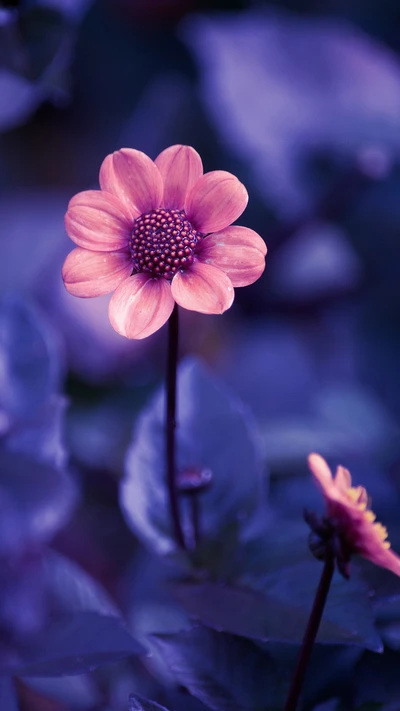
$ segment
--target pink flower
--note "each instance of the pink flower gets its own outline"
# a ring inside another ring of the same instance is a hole
[[[328,516],[339,535],[346,551],[350,554],[357,553],[379,566],[390,570],[400,577],[400,559],[390,548],[390,544],[387,540],[387,530],[382,524],[375,522],[375,514],[368,507],[368,498],[366,490],[361,486],[353,487],[350,472],[342,466],[338,466],[334,478],[326,462],[320,455],[313,453],[308,456],[308,463],[316,484],[321,491],[326,501]]]
[[[166,149],[153,161],[142,152],[132,149],[122,149],[106,157],[100,169],[100,190],[80,192],[70,201],[65,220],[67,234],[79,246],[68,255],[63,267],[63,280],[68,291],[75,296],[92,297],[114,292],[109,305],[109,317],[114,330],[128,338],[143,339],[158,330],[168,319],[176,303],[186,309],[208,314],[222,313],[232,305],[235,287],[249,285],[259,278],[265,267],[266,246],[260,236],[248,228],[230,225],[241,215],[248,202],[247,191],[234,175],[224,171],[215,171],[204,174],[200,155],[190,146],[175,145]]]

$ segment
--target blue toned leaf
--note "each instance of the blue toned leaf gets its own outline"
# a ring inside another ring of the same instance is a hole
[[[4,68],[0,68],[0,93],[3,97],[7,96],[7,101],[0,102],[0,131],[8,130],[26,121],[41,103],[43,98],[43,92],[42,88],[29,81],[24,77],[19,75]]]
[[[119,617],[121,613],[101,585],[76,563],[53,551],[48,551],[42,565],[42,572],[47,591],[51,597],[53,606],[59,613],[68,613],[86,611],[96,612],[103,615]]]
[[[332,699],[332,700],[319,704],[312,710],[315,711],[338,711],[338,703],[339,703],[337,699]]]
[[[12,669],[13,674],[20,676],[48,677],[80,674],[85,673],[105,664],[118,661],[131,656],[140,654],[145,651],[115,617],[103,616],[93,612],[80,612],[73,615],[65,615],[53,620],[50,624],[25,650],[23,654],[24,663]]]
[[[168,711],[165,707],[158,704],[143,697],[139,695],[131,695],[129,699],[129,711]]]
[[[236,329],[230,340],[229,346],[222,362],[221,375],[251,408],[258,420],[263,421],[268,420],[268,425],[273,425],[274,418],[286,422],[289,412],[292,417],[297,413],[303,414],[312,394],[318,387],[312,351],[304,335],[292,322],[289,327],[286,323],[275,322],[269,323],[260,322],[256,325],[248,326]]]
[[[40,558],[35,543],[30,547],[29,542],[17,540],[16,550],[7,551],[2,555],[0,569],[0,618],[1,640],[5,644],[6,640],[21,639],[36,632],[43,627],[47,612],[47,603],[46,594],[40,574]],[[2,538],[1,542],[3,554],[5,543]],[[2,645],[0,651],[3,651]]]
[[[333,697],[345,697],[353,680],[357,663],[365,652],[362,648],[354,646],[345,646],[344,645],[316,645],[312,653],[304,685],[303,695],[304,708],[311,708],[318,702],[324,701]],[[290,670],[294,669],[297,660],[298,648],[289,665]],[[279,658],[279,650],[276,657]]]
[[[20,15],[19,30],[19,35],[26,56],[25,73],[28,78],[36,82],[55,59],[61,49],[64,55],[67,48],[69,27],[60,13],[52,7],[30,7]]]
[[[373,710],[374,708],[373,704],[377,704],[382,703],[385,710],[389,711],[393,708],[393,711],[399,707],[400,691],[399,660],[399,655],[391,651],[387,650],[383,655],[379,656],[369,653],[364,654],[356,668],[354,676],[354,701],[358,704],[364,704],[367,710],[370,703]],[[360,707],[364,711],[364,706]]]
[[[216,538],[221,530],[232,522],[246,520],[257,508],[260,498],[261,453],[255,426],[251,416],[241,403],[212,375],[196,360],[188,359],[180,366],[178,384],[177,469],[184,470],[190,468],[211,469],[213,478],[210,487],[201,494],[200,503],[203,538]],[[121,488],[121,503],[126,519],[139,536],[160,553],[170,553],[174,547],[165,482],[164,431],[164,394],[160,391],[142,415],[136,427],[133,442],[128,452],[126,462],[126,475]]]
[[[6,497],[15,513],[17,526],[20,536],[38,541],[46,540],[65,523],[77,499],[77,492],[76,485],[67,472],[37,461],[20,454],[1,449],[0,464],[0,497]]]
[[[169,635],[154,635],[156,643],[179,684],[185,687],[194,696],[215,711],[261,711],[266,708],[274,709],[277,697],[281,699],[283,680],[272,657],[264,653],[247,640],[198,627],[191,630]]]
[[[278,297],[287,301],[306,303],[325,296],[347,291],[357,286],[362,274],[362,265],[355,251],[352,247],[343,230],[333,224],[321,221],[312,223],[298,232],[277,252],[270,276],[270,284],[272,292]]]
[[[303,637],[309,614],[310,603],[316,591],[310,591],[310,595],[305,604],[297,596],[295,586],[291,590],[291,598],[272,589],[270,593],[262,593],[251,589],[210,583],[192,584],[181,583],[174,586],[175,595],[186,611],[193,617],[211,628],[256,640],[285,642],[291,644],[299,644]],[[367,647],[373,643],[367,641],[350,626],[345,626],[340,620],[334,621],[326,614],[321,623],[318,641],[334,644],[360,644]]]
[[[28,686],[48,698],[56,701],[76,711],[90,711],[101,704],[101,695],[93,679],[88,675],[81,675],[70,677],[66,676],[61,678],[53,677],[42,678],[38,677],[24,677],[24,685]]]
[[[10,13],[6,21],[0,23],[0,93],[3,98],[0,105],[0,131],[9,129],[26,121],[35,110],[46,100],[52,100],[58,105],[65,103],[68,97],[67,86],[67,70],[71,60],[74,46],[75,28],[71,20],[78,20],[91,0],[64,2],[60,0],[52,0],[47,6],[36,3],[20,3],[19,12]]]
[[[182,29],[188,48],[198,60],[204,102],[222,138],[231,150],[249,169],[262,197],[273,202],[278,211],[286,215],[311,209],[321,181],[309,180],[302,162],[317,151],[338,153],[350,162],[357,162],[369,174],[385,175],[393,157],[400,154],[400,104],[392,99],[400,93],[400,76],[397,58],[383,46],[349,25],[331,18],[301,17],[287,13],[268,12],[262,7],[247,12],[211,14],[190,19]],[[367,156],[372,153],[372,169]],[[371,96],[371,81],[375,87]]]
[[[67,454],[64,441],[64,425],[66,404],[66,399],[59,395],[52,395],[49,399],[35,414],[34,418],[24,420],[22,424],[16,424],[7,435],[5,442],[6,449],[27,455],[58,468],[65,467],[67,460]]]
[[[60,375],[58,350],[51,331],[39,313],[32,305],[16,295],[7,295],[0,300],[0,358],[1,362],[0,383],[0,412],[2,419],[3,431],[16,420],[31,419],[35,413],[58,387]]]
[[[367,587],[353,573],[350,580],[345,580],[339,574],[334,575],[324,613],[324,621],[332,624],[341,631],[337,639],[333,639],[321,628],[318,635],[317,640],[324,643],[353,644],[377,652],[383,652],[382,642],[374,623],[374,615],[369,600]],[[314,598],[321,573],[321,565],[310,563],[301,563],[274,572],[264,577],[259,586],[268,597],[272,597],[285,604],[294,604],[308,615],[310,607],[310,601]]]
[[[0,705],[1,711],[18,711],[18,703],[13,680],[9,678],[0,678]]]

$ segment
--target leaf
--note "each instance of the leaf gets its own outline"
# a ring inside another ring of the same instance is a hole
[[[374,703],[379,704],[383,704],[384,709],[397,709],[400,696],[399,657],[397,653],[386,650],[384,654],[379,656],[369,653],[365,653],[356,668],[353,680],[354,688],[354,702],[357,704],[371,704],[372,708]]]
[[[12,673],[19,676],[48,677],[80,674],[85,673],[105,664],[118,661],[131,656],[141,654],[144,650],[116,618],[103,616],[93,612],[82,612],[71,615],[65,615],[53,620],[50,624],[23,652],[24,663],[12,669]]]
[[[213,478],[210,487],[201,494],[200,503],[203,538],[216,539],[223,527],[236,521],[245,521],[257,508],[260,497],[261,453],[255,425],[249,413],[240,402],[233,397],[229,391],[196,360],[188,359],[180,366],[178,382],[178,412],[177,449],[178,471],[194,467],[211,469]],[[169,553],[176,547],[173,539],[165,481],[164,432],[164,393],[159,392],[140,418],[135,430],[134,439],[126,457],[126,475],[121,488],[121,504],[127,521],[137,534],[160,553]],[[221,442],[228,442],[227,446],[221,446]]]
[[[15,513],[16,525],[19,530],[19,535],[37,541],[47,540],[52,535],[64,524],[77,500],[77,487],[68,473],[20,454],[0,449],[0,497],[5,495]]]
[[[20,35],[27,58],[27,77],[33,81],[37,80],[51,64],[59,52],[67,50],[69,43],[69,34],[71,29],[62,14],[50,7],[31,7],[21,14],[19,23]]]
[[[67,401],[63,396],[53,394],[35,415],[33,419],[25,420],[20,424],[16,424],[6,437],[5,444],[8,450],[20,452],[26,455],[30,455],[36,459],[49,464],[57,468],[62,468],[66,466],[68,457],[64,440],[64,424]]]
[[[129,696],[129,711],[167,711],[169,710],[162,706],[139,695],[133,694]]]
[[[266,10],[262,7],[234,14],[218,13],[193,17],[183,25],[183,38],[198,62],[204,103],[223,140],[234,154],[248,169],[261,197],[272,202],[276,209],[287,216],[311,209],[321,184],[305,170],[304,162],[317,152],[334,152],[350,162],[362,161],[363,149],[379,145],[378,155],[386,162],[400,151],[400,105],[392,99],[400,93],[400,75],[397,57],[389,52],[386,47],[340,19],[306,16]],[[370,94],[372,82],[375,95]]]
[[[242,552],[240,566],[236,568],[236,578],[240,577],[246,580],[256,580],[265,576],[266,571],[270,572],[284,568],[301,561],[310,562],[310,552],[307,539],[307,533],[304,522],[300,517],[292,516],[291,520],[273,517],[265,521],[255,535],[242,543]],[[320,496],[313,485],[311,490],[316,493],[317,502]],[[275,535],[279,525],[279,536]],[[298,513],[303,512],[303,506]],[[273,539],[273,545],[269,544]]]
[[[191,630],[169,635],[153,635],[156,643],[179,684],[185,687],[194,696],[215,711],[258,711],[267,708],[273,710],[276,697],[281,695],[282,687],[282,678],[273,659],[246,640],[198,627]]]
[[[354,677],[356,666],[365,651],[361,648],[355,646],[333,645],[317,645],[313,650],[307,672],[302,696],[305,709],[313,706],[317,703],[336,697],[346,698]],[[289,668],[293,670],[297,659],[297,651],[296,658],[292,660]]]
[[[358,285],[362,272],[362,265],[355,251],[348,240],[344,231],[336,225],[327,222],[317,221],[308,225],[299,231],[285,244],[280,248],[276,255],[270,277],[271,291],[281,299],[303,303],[308,303],[328,295],[346,292]]]
[[[46,589],[51,598],[53,608],[59,613],[72,613],[84,611],[96,612],[102,615],[120,617],[121,613],[104,588],[83,569],[79,565],[60,554],[49,550],[43,560],[42,571]]]
[[[54,700],[75,711],[90,711],[101,704],[101,695],[93,679],[88,675],[83,674],[79,676],[67,677],[49,677],[45,678],[37,677],[24,677],[23,683],[46,697]]]
[[[0,301],[0,411],[5,424],[4,430],[15,421],[32,418],[34,414],[58,388],[60,377],[60,368],[58,348],[51,330],[40,314],[32,305],[16,295],[5,295]]]
[[[297,598],[296,587],[292,587],[292,598],[273,589],[270,594],[244,588],[209,583],[195,584],[180,583],[174,586],[175,595],[186,611],[196,619],[218,631],[223,631],[256,640],[285,642],[291,644],[299,644],[303,637],[313,597],[309,597],[305,606]],[[317,641],[333,644],[359,644],[376,649],[378,636],[375,631],[375,636],[366,640],[351,627],[344,626],[340,619],[334,622],[327,614],[322,621]]]
[[[18,705],[16,693],[13,681],[11,678],[0,678],[0,705],[1,711],[18,711]]]
[[[0,131],[6,131],[25,122],[43,101],[45,93],[42,87],[30,82],[26,78],[8,70],[0,68],[0,92],[1,96],[7,96],[7,101],[0,102]]]
[[[332,624],[340,630],[340,634],[335,640],[321,628],[317,638],[319,642],[328,643],[355,644],[377,652],[383,652],[383,645],[374,623],[374,615],[368,597],[368,590],[353,572],[350,580],[343,579],[339,574],[335,574],[332,582],[324,612],[324,621]],[[294,604],[305,611],[307,617],[312,604],[321,574],[321,567],[314,563],[301,563],[276,571],[264,577],[260,586],[265,594],[278,599],[281,603]]]

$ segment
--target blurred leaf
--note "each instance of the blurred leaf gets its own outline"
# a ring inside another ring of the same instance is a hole
[[[166,708],[160,705],[141,696],[137,695],[131,695],[129,699],[129,711],[168,711]]]
[[[271,466],[289,467],[294,461],[304,460],[310,451],[317,451],[328,457],[348,457],[356,455],[371,456],[381,455],[389,450],[395,452],[398,448],[398,428],[385,407],[373,393],[359,384],[343,385],[335,382],[318,389],[311,401],[308,411],[297,417],[289,416],[283,418],[263,421],[262,428],[266,459]]]
[[[354,676],[354,703],[359,704],[371,705],[374,708],[373,704],[382,704],[385,709],[391,710],[395,711],[398,707],[400,696],[400,683],[399,670],[400,654],[386,650],[384,654],[379,656],[369,653],[365,653],[357,666]]]
[[[198,627],[188,631],[170,635],[155,635],[156,642],[178,683],[188,689],[191,694],[215,711],[262,711],[267,708],[273,711],[277,694],[281,695],[282,679],[275,663],[269,655],[263,653],[247,640]]]
[[[40,556],[34,542],[23,540],[22,542],[18,540],[14,550],[6,550],[7,543],[2,535],[1,543],[2,551],[0,570],[0,637],[3,641],[21,639],[28,635],[34,634],[43,627],[47,614],[47,604],[46,593],[40,573]],[[1,529],[5,526],[1,520]]]
[[[304,171],[304,161],[317,153],[331,152],[373,174],[376,169],[364,155],[369,151],[378,152],[378,177],[390,164],[392,156],[399,156],[400,142],[400,71],[396,55],[352,26],[330,17],[314,17],[267,10],[262,6],[246,12],[212,14],[191,17],[183,26],[183,36],[189,50],[194,54],[199,66],[204,102],[221,136],[231,150],[248,168],[262,196],[273,203],[277,210],[286,215],[310,209],[321,187],[322,181]]]
[[[176,596],[187,612],[206,625],[218,630],[266,642],[271,640],[293,644],[299,644],[303,637],[315,591],[308,585],[309,596],[305,599],[304,591],[296,592],[303,582],[296,577],[286,583],[291,586],[291,597],[278,585],[265,585],[268,592],[262,593],[249,589],[208,583],[198,584],[178,584],[174,586]],[[371,612],[365,622],[365,600],[360,604],[361,610],[357,608],[356,599],[347,596],[346,600],[336,600],[322,620],[317,640],[321,642],[335,644],[358,644],[381,652],[382,646],[373,624]],[[333,605],[348,604],[350,600],[351,609],[335,615],[331,612]]]
[[[324,703],[320,704],[314,708],[313,707],[313,711],[337,711],[338,709],[338,700],[336,699],[332,699]]]
[[[202,538],[216,538],[225,526],[236,521],[245,521],[256,509],[260,501],[261,487],[261,461],[259,444],[255,424],[250,414],[238,400],[213,376],[197,361],[188,359],[179,367],[178,386],[178,410],[177,449],[178,471],[194,467],[211,469],[213,477],[211,486],[200,497]],[[165,481],[164,432],[164,393],[160,392],[141,416],[136,427],[133,442],[128,452],[126,462],[126,476],[121,488],[121,503],[126,519],[139,536],[160,553],[169,553],[175,548],[172,533]],[[220,447],[223,441],[229,442],[229,446]]]
[[[19,35],[27,58],[28,78],[33,81],[38,79],[51,64],[60,51],[66,52],[69,35],[71,28],[61,13],[49,7],[34,6],[21,13],[19,21]]]
[[[26,676],[45,677],[72,675],[85,673],[105,664],[118,661],[130,656],[141,654],[144,650],[121,624],[116,618],[103,616],[93,612],[80,612],[73,615],[65,615],[52,621],[48,627],[23,652],[24,663],[12,669],[12,673],[22,677]]]
[[[279,250],[274,258],[269,279],[272,292],[280,298],[304,304],[327,295],[348,291],[358,285],[362,271],[361,263],[351,245],[344,232],[334,224],[319,222],[314,222],[298,232]]]
[[[56,7],[63,4],[63,0],[46,0],[46,4],[24,3],[19,12],[8,15],[8,21],[0,24],[0,91],[4,99],[0,105],[0,130],[7,130],[23,122],[46,100],[52,100],[59,105],[68,100],[68,72],[75,42],[76,30],[74,22],[83,13],[77,6],[90,5],[90,0],[65,0],[64,7]]]
[[[310,562],[312,559],[308,544],[308,533],[304,521],[293,517],[290,521],[281,517],[277,518],[271,515],[262,528],[253,536],[242,542],[240,566],[238,565],[236,571],[236,577],[248,578],[252,580],[262,578],[268,572],[286,567],[301,561]]]
[[[334,697],[348,698],[348,694],[354,677],[356,665],[364,652],[362,648],[354,646],[317,644],[313,650],[306,677],[303,692],[304,706],[308,708]],[[293,671],[297,659],[298,649],[295,657],[289,667]]]
[[[20,536],[26,540],[44,541],[51,537],[65,522],[70,514],[77,499],[77,489],[74,482],[67,472],[60,470],[17,453],[5,451],[4,447],[1,451],[0,464],[0,496],[4,493],[13,509],[17,520]]]
[[[102,615],[120,617],[121,614],[117,607],[103,587],[82,568],[77,564],[60,554],[49,550],[43,559],[42,570],[46,588],[52,600],[53,607],[60,613],[70,613],[84,611],[96,612]]]
[[[398,438],[399,430],[386,408],[373,391],[356,383],[350,387],[340,387],[336,384],[322,390],[316,399],[315,406],[318,415],[325,420],[333,429],[337,429],[338,433],[347,433],[348,438],[353,440],[353,450],[364,452],[385,451],[392,441],[393,445]]]
[[[251,408],[255,415],[261,423],[267,418],[287,419],[290,412],[291,418],[298,413],[304,414],[304,409],[318,385],[312,350],[303,333],[295,323],[287,323],[277,320],[268,323],[262,322],[236,329],[231,338],[220,367],[221,376],[240,396]]]
[[[0,302],[0,411],[6,429],[15,419],[30,419],[58,387],[60,376],[60,368],[58,348],[50,328],[33,306],[18,295],[5,295]]]
[[[83,674],[79,676],[66,676],[61,678],[51,677],[44,678],[36,677],[24,677],[23,684],[35,690],[47,698],[52,699],[76,711],[92,711],[92,709],[101,703],[101,695],[99,691],[96,687],[95,681],[88,675]]]
[[[386,646],[391,649],[398,652],[400,651],[400,620],[397,621],[380,625],[379,629],[383,640]]]
[[[14,683],[12,679],[6,678],[0,678],[0,705],[1,711],[18,711],[18,705],[16,692],[14,687]]]
[[[45,93],[43,87],[39,86],[33,84],[23,77],[4,69],[0,69],[0,96],[7,97],[7,101],[0,101],[0,131],[6,131],[26,121],[41,103]]]
[[[76,21],[77,20],[81,19],[90,7],[94,0],[46,0],[46,7],[56,9],[66,17]]]
[[[368,597],[368,591],[364,584],[355,576],[353,570],[351,580],[346,580],[336,573],[333,579],[324,612],[324,620],[334,625],[341,630],[340,636],[335,640],[330,639],[321,628],[317,638],[319,642],[332,642],[359,645],[376,652],[380,652],[384,649],[375,625],[373,612]],[[323,565],[312,562],[310,563],[301,563],[274,572],[255,583],[266,595],[277,598],[281,603],[294,604],[308,615],[317,589]]]
[[[19,452],[55,467],[62,468],[66,466],[68,454],[65,448],[64,437],[65,413],[67,402],[63,396],[53,395],[48,400],[35,414],[34,418],[25,420],[21,423],[17,423],[6,436],[5,445],[8,450]]]
[[[128,614],[129,626],[136,639],[149,650],[149,655],[146,659],[146,665],[154,677],[163,680],[169,686],[171,682],[171,674],[160,654],[151,636],[156,633],[174,633],[191,627],[191,623],[186,612],[174,597],[171,582],[186,573],[177,566],[172,564],[168,558],[162,558],[152,554],[146,549],[142,548],[132,561],[127,572],[124,588],[129,610]],[[151,696],[150,690],[138,689]],[[177,704],[169,704],[173,707]]]
[[[236,576],[238,567],[242,561],[243,553],[243,542],[240,535],[240,524],[237,520],[229,523],[218,532],[218,537],[212,539],[200,540],[196,548],[190,552],[190,558],[194,568],[204,572],[205,570],[211,580],[228,580]]]

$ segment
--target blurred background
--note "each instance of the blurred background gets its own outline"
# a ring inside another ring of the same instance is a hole
[[[392,525],[392,544],[400,550],[399,502],[400,334],[400,8],[398,0],[296,0],[267,2],[244,0],[18,0],[0,3],[0,428],[4,450],[43,457],[64,474],[65,461],[69,462],[68,478],[53,486],[43,479],[39,509],[32,511],[32,527],[27,532],[20,522],[37,493],[34,480],[22,484],[22,494],[16,494],[6,476],[0,490],[5,546],[0,552],[8,591],[0,605],[0,622],[7,640],[38,628],[47,613],[36,571],[45,547],[98,582],[129,618],[133,598],[143,602],[154,575],[119,508],[119,483],[137,415],[163,380],[166,329],[141,342],[128,342],[113,331],[107,319],[107,297],[82,301],[66,293],[59,275],[64,258],[73,246],[64,232],[63,219],[69,199],[79,191],[98,187],[98,170],[105,155],[123,146],[140,149],[152,157],[173,143],[191,144],[200,152],[206,171],[220,169],[234,172],[249,190],[249,205],[239,222],[258,231],[268,245],[267,269],[256,285],[237,290],[233,308],[221,318],[182,312],[181,355],[197,355],[247,404],[258,422],[269,505],[279,516],[301,522],[302,508],[315,500],[304,460],[312,449],[351,469],[357,482],[368,486],[381,519]],[[69,698],[66,689],[17,684],[21,710],[63,711],[67,708],[124,710],[136,671],[126,667],[98,682],[79,682]],[[142,675],[139,687],[148,689]]]

